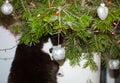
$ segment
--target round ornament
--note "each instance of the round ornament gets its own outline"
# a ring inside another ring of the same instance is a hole
[[[10,4],[8,0],[6,0],[4,4],[1,6],[1,10],[3,14],[7,15],[11,14],[13,10],[13,6]]]
[[[65,58],[65,49],[60,46],[62,45],[57,45],[59,46],[54,47],[52,51],[53,58],[56,60],[61,60]]]
[[[109,68],[112,69],[119,69],[119,63],[120,63],[118,59],[112,59],[114,60],[110,60],[109,63]]]
[[[108,15],[108,9],[105,5],[104,3],[101,3],[97,10],[98,16],[101,20],[105,20]]]

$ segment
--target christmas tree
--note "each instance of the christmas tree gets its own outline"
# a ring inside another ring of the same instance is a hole
[[[102,62],[103,64],[107,64],[110,59],[120,59],[120,52],[119,54],[120,48],[120,36],[119,31],[120,11],[120,0],[91,0],[9,0],[9,3],[13,5],[13,10],[12,14],[8,15],[4,15],[1,11],[0,17],[1,19],[1,23],[7,25],[12,32],[16,34],[17,33],[22,33],[22,37],[20,39],[20,43],[23,43],[27,45],[36,44],[41,36],[49,34],[53,35],[54,34],[61,34],[65,35],[65,41],[64,45],[66,49],[66,59],[70,59],[70,64],[73,65],[79,64],[80,61],[82,56],[87,60],[84,65],[84,68],[88,67],[89,65],[92,70],[96,70],[98,68],[97,67],[93,59],[93,55],[92,52],[99,53],[101,53]],[[104,9],[104,12],[99,11],[98,9],[99,7],[108,8],[108,11]],[[0,0],[0,5],[2,5],[4,1]],[[82,55],[82,53],[87,53],[87,55]],[[98,14],[101,13],[100,15],[102,16],[101,18]]]

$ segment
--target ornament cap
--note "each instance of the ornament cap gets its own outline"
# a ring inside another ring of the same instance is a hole
[[[8,2],[10,1],[6,0],[5,3],[10,3]]]
[[[105,7],[105,4],[103,3],[101,3],[100,6]]]

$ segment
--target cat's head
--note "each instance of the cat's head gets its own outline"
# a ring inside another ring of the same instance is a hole
[[[63,42],[63,37],[61,35],[55,34],[57,35],[49,35],[42,38],[40,40],[41,43],[39,44],[43,44],[42,47],[42,51],[48,54],[49,54],[49,55],[51,59],[52,60],[53,60],[52,55],[52,49],[57,46],[62,44]]]

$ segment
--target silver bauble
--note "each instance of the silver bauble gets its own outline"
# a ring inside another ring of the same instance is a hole
[[[4,4],[1,6],[1,10],[3,14],[8,15],[12,13],[13,11],[13,6],[8,2],[10,1],[6,0]]]
[[[119,69],[119,63],[120,63],[118,59],[111,59],[113,60],[109,60],[109,68],[112,69]]]
[[[105,5],[104,3],[101,3],[97,10],[98,15],[101,20],[105,20],[108,15],[108,9]]]
[[[61,60],[65,58],[65,49],[60,46],[62,45],[57,45],[59,46],[54,47],[52,51],[52,55],[55,60]]]

